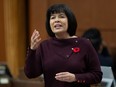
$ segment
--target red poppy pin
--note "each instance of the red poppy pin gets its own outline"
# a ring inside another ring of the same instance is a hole
[[[73,49],[72,47],[72,51],[75,53],[76,53],[80,52],[80,48],[78,47],[74,47]]]

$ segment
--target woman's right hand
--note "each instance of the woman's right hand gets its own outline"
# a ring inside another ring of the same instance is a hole
[[[35,29],[31,37],[31,42],[30,49],[34,50],[37,49],[38,46],[41,40],[39,32]]]

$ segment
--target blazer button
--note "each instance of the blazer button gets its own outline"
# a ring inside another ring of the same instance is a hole
[[[77,39],[75,42],[78,43]]]
[[[77,82],[79,83],[81,81],[78,80]]]
[[[69,58],[69,55],[66,55],[67,58]]]

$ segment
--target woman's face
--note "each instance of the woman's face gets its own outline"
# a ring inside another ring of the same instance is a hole
[[[53,33],[58,34],[67,32],[68,26],[68,19],[66,15],[64,15],[66,14],[62,12],[60,13],[55,13],[51,15],[50,20],[50,26]]]

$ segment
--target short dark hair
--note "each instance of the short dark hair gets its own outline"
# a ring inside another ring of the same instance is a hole
[[[85,31],[82,37],[89,39],[97,52],[98,52],[99,49],[101,44],[102,44],[102,40],[100,31],[96,28],[91,28],[87,29],[87,31]]]
[[[54,4],[56,5],[52,5],[47,11],[46,18],[46,28],[47,32],[50,37],[55,37],[55,35],[52,31],[50,25],[50,18],[51,14],[63,12],[65,13],[68,19],[68,30],[67,31],[71,37],[72,36],[75,35],[77,26],[77,22],[75,17],[73,13],[70,9],[69,7],[64,4]]]

